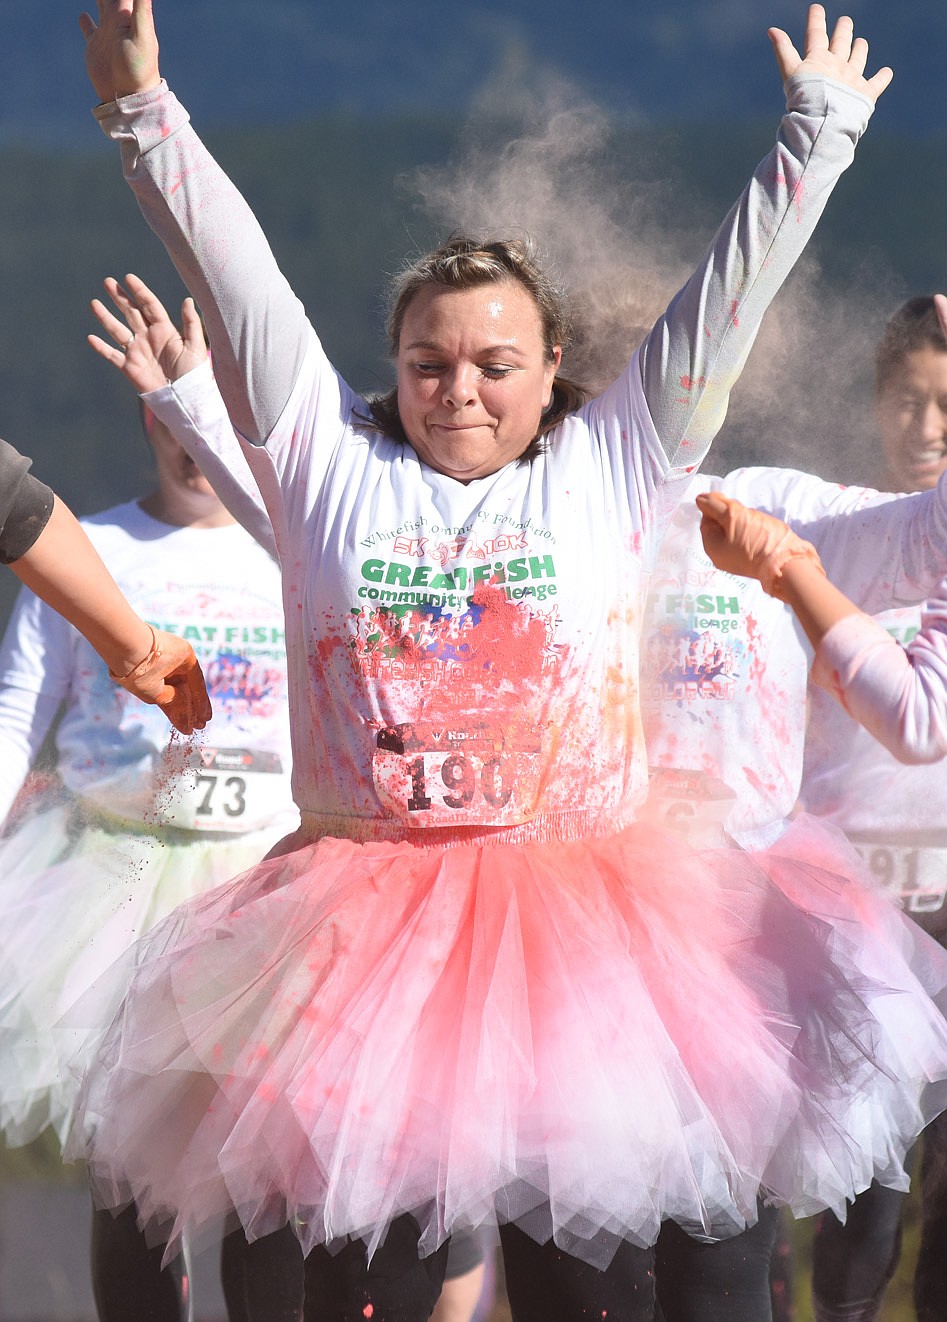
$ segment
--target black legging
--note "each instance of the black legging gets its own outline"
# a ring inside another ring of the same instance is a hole
[[[242,1230],[238,1230],[224,1237],[221,1247],[221,1279],[229,1322],[300,1322],[303,1316],[304,1266],[300,1243],[288,1225],[281,1230],[248,1243]]]
[[[138,1322],[186,1322],[188,1314],[188,1283],[180,1254],[165,1269],[160,1268],[164,1245],[149,1248],[136,1222],[136,1209],[131,1205],[116,1216],[105,1210],[93,1210],[91,1242],[91,1265],[93,1292],[100,1322],[128,1322],[132,1317]]]
[[[884,1291],[897,1266],[901,1247],[901,1224],[905,1195],[874,1182],[849,1205],[844,1225],[830,1212],[823,1213],[817,1223],[813,1244],[813,1299],[816,1318],[822,1322],[874,1322],[880,1312]]]
[[[367,1264],[365,1246],[360,1240],[313,1250],[305,1262],[305,1322],[379,1322],[427,1322],[440,1294],[447,1262],[448,1244],[425,1258],[417,1257],[418,1225],[414,1219],[405,1215],[393,1223],[384,1242]],[[504,1226],[500,1231],[513,1322],[584,1322],[607,1315],[609,1322],[656,1322],[652,1252],[621,1243],[610,1267],[603,1272],[557,1249],[554,1244],[540,1245],[513,1226]],[[294,1265],[302,1260],[294,1237],[289,1229],[248,1246],[241,1232],[228,1237],[224,1249],[224,1277],[231,1322],[289,1321],[299,1315],[290,1310],[274,1312],[270,1282],[280,1279],[284,1292],[280,1297],[292,1303],[295,1298]],[[252,1257],[256,1245],[266,1246],[266,1258]]]
[[[658,1299],[666,1322],[769,1322],[772,1317],[770,1281],[771,1256],[779,1223],[779,1213],[777,1208],[761,1208],[755,1226],[732,1238],[707,1244],[690,1237],[673,1222],[665,1222],[660,1232],[655,1255]]]
[[[660,1315],[656,1308],[653,1249],[641,1249],[623,1240],[607,1269],[600,1270],[562,1251],[551,1241],[540,1245],[514,1225],[503,1225],[500,1232],[507,1291],[513,1322],[591,1322],[595,1319],[607,1318],[609,1322],[656,1322]]]
[[[362,1241],[347,1241],[330,1249],[319,1247],[310,1252],[305,1264],[305,1322],[363,1322],[369,1317],[375,1322],[427,1322],[441,1293],[447,1262],[448,1243],[443,1244],[434,1254],[418,1258],[419,1227],[415,1219],[405,1214],[393,1222],[383,1243],[374,1253],[370,1263],[366,1263],[366,1247]]]

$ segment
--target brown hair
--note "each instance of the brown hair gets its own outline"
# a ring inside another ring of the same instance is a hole
[[[420,290],[432,284],[462,290],[514,279],[529,293],[539,313],[546,359],[551,362],[556,346],[566,347],[570,337],[570,320],[564,295],[539,264],[533,243],[527,239],[496,239],[482,240],[456,233],[434,251],[406,263],[391,284],[386,326],[391,352],[396,355],[406,311]],[[551,402],[543,414],[538,432],[520,458],[530,459],[542,451],[542,438],[589,397],[589,391],[560,375],[554,377]],[[368,425],[398,440],[407,441],[397,408],[397,388],[369,401],[371,416]]]
[[[911,297],[897,309],[887,322],[875,352],[875,394],[881,394],[901,367],[908,354],[929,346],[947,354],[947,342],[938,319],[932,295]]]

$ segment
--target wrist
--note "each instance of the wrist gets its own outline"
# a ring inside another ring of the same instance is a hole
[[[131,79],[115,85],[113,100],[119,100],[127,97],[146,94],[161,86],[162,78],[157,73],[152,77],[147,77],[139,79]]]
[[[773,596],[794,608],[809,596],[813,585],[825,581],[826,577],[824,569],[813,547],[807,543],[801,543],[799,549],[791,553],[782,563],[766,590]]]
[[[136,629],[134,636],[122,644],[119,650],[104,657],[109,670],[109,677],[121,685],[131,678],[140,668],[153,660],[157,647],[157,642],[154,628],[143,621],[139,621],[140,629]]]

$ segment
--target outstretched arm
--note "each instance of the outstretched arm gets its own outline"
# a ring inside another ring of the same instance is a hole
[[[824,7],[812,4],[808,12],[804,56],[799,55],[786,33],[774,28],[769,31],[789,105],[774,151],[762,162],[746,190],[724,222],[692,278],[676,296],[641,348],[641,363],[645,393],[654,423],[672,467],[691,468],[699,462],[725,418],[730,394],[753,343],[765,311],[809,239],[839,175],[850,163],[873,106],[893,76],[887,67],[866,79],[867,42],[854,36],[851,19],[841,18],[829,37]]]
[[[87,337],[92,348],[122,373],[142,398],[163,388],[208,362],[208,354],[201,323],[192,299],[186,298],[182,306],[182,329],[178,331],[160,300],[142,280],[130,274],[123,285],[111,277],[104,281],[106,292],[122,317],[115,316],[101,300],[92,300],[92,310],[112,343],[94,334]],[[257,485],[238,442],[223,403],[218,394],[212,425],[202,431],[170,427],[175,439],[192,456],[226,508],[274,559],[278,559],[272,526]]]
[[[715,492],[696,498],[702,513],[701,532],[706,552],[719,569],[760,580],[764,589],[793,608],[816,651],[812,678],[834,695],[852,716],[867,728],[893,755],[906,762],[930,762],[947,755],[947,579],[925,610],[919,634],[903,649],[878,622],[863,613],[826,579],[816,552],[781,521]]]
[[[185,284],[203,311],[214,355],[216,378],[235,427],[251,442],[264,442],[279,418],[300,371],[312,332],[304,311],[278,268],[267,241],[245,201],[190,129],[186,113],[161,80],[151,0],[98,0],[98,23],[85,13],[81,19],[89,76],[102,103],[95,112],[106,134],[121,143],[124,171],[148,223],[164,243]]]
[[[21,581],[77,628],[107,663],[112,678],[140,700],[160,706],[174,726],[186,735],[204,726],[212,714],[199,664],[190,645],[173,635],[155,630],[138,617],[126,601],[86,535],[67,507],[56,497],[49,519],[32,545],[9,566]]]

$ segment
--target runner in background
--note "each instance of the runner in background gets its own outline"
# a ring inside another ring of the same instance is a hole
[[[821,689],[813,687],[802,796],[803,806],[846,832],[880,881],[899,897],[907,913],[942,944],[947,943],[947,778],[942,767],[904,766]],[[947,467],[947,337],[933,297],[920,295],[905,302],[888,321],[876,353],[876,394],[879,437],[878,470],[885,482],[905,491],[931,490]],[[821,1218],[814,1242],[814,1303],[818,1322],[870,1322],[879,1316],[885,1288],[897,1268],[905,1194],[874,1184],[851,1206],[844,1224],[829,1214]],[[918,1322],[940,1322],[947,1313],[947,1120],[941,1115],[926,1129],[921,1149],[921,1241],[914,1283]],[[908,644],[921,626],[921,608],[917,606],[886,611],[877,618],[897,641]]]
[[[8,1143],[28,1143],[49,1126],[60,1136],[69,1122],[78,1079],[62,1067],[63,1052],[81,1063],[82,1042],[53,1030],[58,1018],[131,942],[184,899],[255,864],[296,819],[289,786],[290,763],[284,633],[279,571],[272,554],[241,528],[167,429],[146,410],[142,414],[156,469],[156,485],[147,495],[84,520],[83,531],[110,568],[126,597],[163,642],[173,629],[192,643],[205,669],[215,717],[204,739],[169,743],[165,718],[122,693],[83,636],[30,591],[20,594],[0,650],[0,818],[7,826],[0,844],[0,1123]],[[137,1318],[176,1321],[187,1316],[188,1296],[179,1258],[165,1270],[136,1227],[133,1207],[116,1218],[98,1211],[93,1222],[92,1269],[96,1302],[103,1322]],[[16,803],[48,736],[54,746],[55,782]],[[146,339],[127,337],[125,360],[139,368],[141,384],[161,382]],[[244,501],[235,477],[227,487],[238,510]]]

